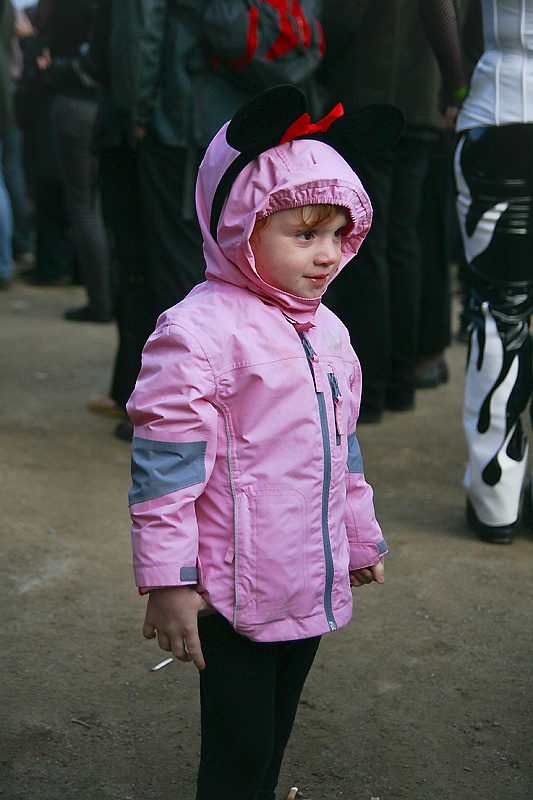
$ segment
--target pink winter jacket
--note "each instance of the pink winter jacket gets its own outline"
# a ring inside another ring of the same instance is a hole
[[[361,391],[361,370],[342,322],[318,300],[298,298],[264,283],[256,272],[249,240],[256,219],[282,209],[318,202],[347,207],[353,224],[343,243],[342,267],[357,251],[371,223],[370,202],[355,173],[331,147],[318,141],[298,140],[267,151],[243,170],[235,181],[219,221],[217,244],[208,232],[211,201],[220,177],[238,153],[226,144],[224,127],[211,143],[200,169],[197,188],[197,208],[205,240],[206,280],[161,317],[144,350],[142,368],[127,409],[135,427],[132,449],[133,486],[130,492],[135,577],[138,587],[192,585],[242,634],[256,641],[281,641],[315,636],[347,624],[353,608],[348,570],[376,564],[387,549],[374,513],[371,488],[365,481],[355,430]]]

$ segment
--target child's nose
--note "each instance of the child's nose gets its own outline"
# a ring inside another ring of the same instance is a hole
[[[339,249],[336,243],[328,239],[323,241],[322,241],[315,257],[315,262],[319,264],[331,264],[335,263],[339,256]]]

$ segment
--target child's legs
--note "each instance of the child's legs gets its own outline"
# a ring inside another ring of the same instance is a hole
[[[199,620],[200,636],[207,667],[200,675],[202,733],[201,758],[198,779],[197,800],[272,800],[285,747],[290,735],[301,691],[319,644],[319,638],[286,643],[255,643],[237,634],[226,620],[218,615]]]
[[[270,764],[265,776],[261,790],[258,795],[258,800],[274,800],[274,791],[276,787],[285,749],[291,733],[301,692],[317,651],[320,641],[320,636],[311,639],[277,644],[275,720],[274,749]]]

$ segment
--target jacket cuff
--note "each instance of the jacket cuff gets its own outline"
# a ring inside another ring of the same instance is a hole
[[[142,593],[144,594],[152,589],[171,586],[190,585],[196,585],[199,580],[199,572],[196,566],[188,565],[172,568],[164,567],[134,567],[134,572],[136,585],[142,589]]]
[[[356,569],[361,569],[373,566],[377,564],[382,556],[388,553],[388,549],[385,539],[376,542],[362,543],[355,543],[350,546],[350,571]]]

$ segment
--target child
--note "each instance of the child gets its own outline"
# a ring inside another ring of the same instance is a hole
[[[133,486],[130,495],[135,577],[141,593],[150,592],[143,633],[182,661],[193,661],[200,671],[202,743],[196,800],[272,800],[302,688],[322,634],[347,624],[352,614],[351,586],[384,581],[382,556],[388,551],[374,514],[371,489],[365,481],[355,431],[361,388],[360,368],[342,323],[320,302],[328,283],[357,251],[371,224],[371,205],[356,175],[329,141],[348,151],[383,147],[395,140],[403,125],[395,108],[378,107],[343,117],[340,107],[318,124],[310,126],[302,93],[292,87],[277,87],[249,103],[214,137],[198,173],[197,206],[204,239],[207,280],[161,317],[144,350],[142,370],[127,409],[135,427],[132,449]]]

